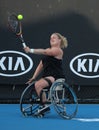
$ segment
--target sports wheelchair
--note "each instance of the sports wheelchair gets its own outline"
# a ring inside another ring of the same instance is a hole
[[[39,98],[33,88],[34,85],[36,81],[33,82],[26,87],[21,96],[20,101],[20,109],[23,115],[25,116],[42,117],[42,114],[41,116],[39,109],[40,105],[40,101],[43,94],[44,95],[46,96],[46,103],[48,107],[52,105],[54,106],[55,110],[62,118],[67,119],[71,119],[76,115],[78,108],[78,103],[76,95],[72,88],[65,82],[65,79],[59,78],[61,79],[57,79],[50,87],[51,88],[45,88],[41,91],[41,95]]]

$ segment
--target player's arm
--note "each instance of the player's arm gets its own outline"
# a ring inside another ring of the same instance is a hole
[[[32,79],[36,79],[39,74],[40,74],[43,69],[43,65],[41,60],[35,71],[32,77]]]
[[[61,50],[57,48],[53,48],[41,49],[31,49],[28,47],[24,48],[24,50],[26,51],[24,52],[36,54],[41,54],[45,55],[54,56],[58,55]]]
[[[43,69],[43,65],[41,60],[35,71],[33,75],[33,76],[29,79],[30,80],[25,83],[28,84],[30,83],[37,78],[40,73],[41,73]]]

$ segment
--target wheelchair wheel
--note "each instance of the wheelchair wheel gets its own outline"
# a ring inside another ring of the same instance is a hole
[[[71,119],[75,116],[77,112],[78,104],[76,95],[70,86],[64,82],[54,82],[52,86],[51,85],[50,97],[51,95],[51,100],[57,113],[62,117],[66,119]]]
[[[26,116],[33,116],[35,112],[36,112],[39,107],[39,105],[37,104],[40,104],[36,102],[39,101],[38,97],[35,92],[33,88],[34,87],[34,83],[36,82],[34,82],[32,83],[28,86],[26,88],[23,92],[20,99],[20,109],[23,115]]]

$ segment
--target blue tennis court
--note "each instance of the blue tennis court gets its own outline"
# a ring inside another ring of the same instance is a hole
[[[71,120],[65,120],[63,119],[58,115],[57,114],[53,108],[52,106],[51,111],[52,112],[48,114],[43,118],[39,118],[27,117],[23,117],[20,111],[20,107],[19,104],[1,104],[0,107],[0,130],[33,130],[39,130],[41,129],[46,130],[50,129],[61,130],[95,130],[99,130],[99,105],[97,104],[79,104],[78,109],[78,110],[77,114],[75,118]]]

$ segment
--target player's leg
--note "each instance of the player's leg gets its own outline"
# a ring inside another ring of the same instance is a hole
[[[48,86],[52,86],[51,85],[55,80],[55,78],[51,76],[47,77],[42,78],[35,83],[35,89],[38,95],[39,97],[40,95],[40,93],[42,89]]]
[[[43,114],[44,116],[44,114],[49,112],[50,110],[49,105],[46,104],[46,99],[47,101],[46,96],[46,92],[42,91],[44,88],[49,87],[50,87],[55,80],[53,77],[49,76],[50,77],[46,77],[41,79],[35,83],[35,89],[37,93],[40,98],[40,104],[41,104],[39,109],[38,110],[38,114]]]

